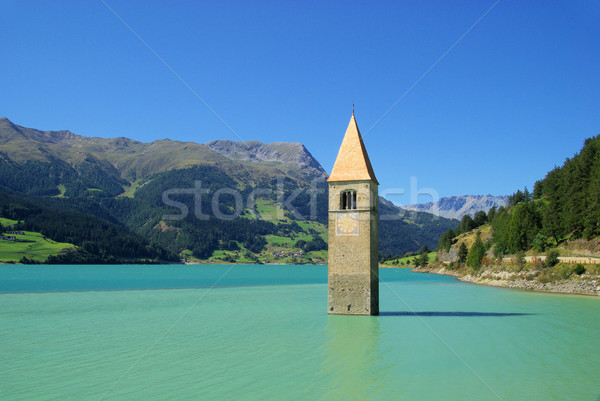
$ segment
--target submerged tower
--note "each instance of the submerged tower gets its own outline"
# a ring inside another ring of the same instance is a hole
[[[378,246],[378,184],[353,113],[328,182],[329,186],[329,214],[328,218],[329,230],[328,259],[328,313],[333,314],[368,315],[377,315],[379,311]]]

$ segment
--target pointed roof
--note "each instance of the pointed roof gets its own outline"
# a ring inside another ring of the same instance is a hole
[[[353,113],[335,162],[330,176],[327,181],[329,182],[370,180],[379,184],[376,178],[360,133]]]

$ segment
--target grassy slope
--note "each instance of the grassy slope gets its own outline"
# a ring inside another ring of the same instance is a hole
[[[119,197],[123,197],[134,198],[135,192],[147,181],[144,179],[139,179],[133,182],[132,182],[130,186],[126,186],[123,193],[119,195]]]
[[[13,235],[18,239],[32,241],[34,242],[16,242],[0,240],[0,263],[5,263],[18,262],[25,256],[30,259],[40,262],[44,262],[49,256],[59,254],[62,250],[76,247],[72,244],[66,243],[60,243],[44,237],[41,233],[25,231],[23,235]],[[16,224],[18,221],[0,217],[0,222],[5,228],[9,228]]]
[[[476,239],[478,232],[481,238],[484,242],[488,241],[491,236],[492,232],[492,228],[490,224],[486,224],[474,230],[461,234],[457,238],[456,236],[456,241],[455,246],[459,247],[464,242],[469,250]]]
[[[10,227],[18,223],[16,222],[18,221],[10,219],[1,217],[0,218],[0,224],[1,224],[5,227]]]
[[[33,241],[34,242],[16,242],[0,240],[0,262],[18,262],[25,256],[30,259],[40,262],[44,262],[49,256],[59,254],[62,250],[75,247],[74,245],[66,243],[59,243],[50,239],[46,238],[40,233],[25,231],[23,235],[15,235],[17,239]]]
[[[473,276],[479,279],[493,278],[497,280],[499,276],[504,280],[514,281],[518,279],[531,281],[533,283],[555,283],[564,280],[585,281],[596,280],[600,273],[600,258],[597,263],[594,258],[598,258],[597,250],[600,244],[600,238],[591,241],[581,240],[574,241],[572,244],[562,245],[556,249],[561,257],[589,257],[593,263],[581,263],[587,276],[582,279],[579,274],[575,273],[577,261],[562,261],[551,267],[545,266],[543,260],[545,253],[540,253],[530,248],[524,255],[527,259],[526,263],[520,264],[515,255],[508,255],[502,260],[492,258],[484,260],[483,265],[476,270],[464,265],[452,267],[452,273],[459,277]],[[492,228],[489,223],[479,228],[459,235],[453,247],[458,247],[464,242],[469,250],[476,239],[478,231],[484,243],[491,238]],[[429,267],[433,269],[444,267],[450,269],[447,264],[436,262]],[[503,284],[492,283],[492,285],[507,286]],[[556,292],[570,292],[557,289]],[[589,251],[586,247],[597,251]]]
[[[304,231],[291,237],[287,237],[275,235],[265,235],[267,245],[261,253],[255,256],[260,263],[270,263],[293,264],[315,263],[319,264],[326,263],[327,257],[327,251],[314,251],[300,255],[301,248],[294,247],[298,240],[310,241],[315,231],[326,243],[328,239],[327,227],[319,222],[311,221],[295,221]],[[201,260],[194,258],[188,249],[181,253],[182,258],[192,263],[256,263],[257,260],[247,257],[248,250],[238,241],[239,250],[232,251],[226,250],[216,250],[209,259]],[[281,222],[289,223],[291,221],[273,201],[259,198],[256,202],[256,209],[261,219],[277,224]],[[250,214],[247,218],[254,218]],[[284,256],[279,256],[282,252]]]
[[[561,245],[555,249],[559,252],[559,256],[563,257],[591,257],[596,258],[600,257],[596,250],[600,248],[600,237],[593,240],[586,240],[582,239],[570,241],[564,241],[567,243]],[[476,238],[478,232],[479,232],[482,240],[486,242],[491,239],[492,231],[492,227],[488,223],[476,229],[457,236],[456,241],[453,247],[459,247],[464,242],[469,250],[470,249]],[[524,256],[528,257],[530,256],[534,257],[546,255],[544,253],[538,252],[533,249],[530,249],[526,252],[524,252]],[[515,255],[507,255],[507,259],[512,257]]]
[[[409,256],[411,257],[407,257],[391,260],[386,261],[381,264],[383,266],[401,266],[403,265],[410,266],[414,267],[414,260],[420,256]],[[428,254],[428,261],[431,262],[435,261],[436,256],[436,252],[431,252],[429,253]]]
[[[271,200],[263,199],[260,198],[255,201],[256,210],[260,216],[261,219],[263,220],[272,222],[276,224],[281,221],[288,222],[290,219],[286,217],[283,209],[281,209],[279,205]]]
[[[326,263],[327,257],[327,251],[325,250],[300,254],[300,249],[294,246],[299,239],[309,240],[313,237],[310,235],[302,235],[296,236],[295,239],[273,235],[266,235],[267,244],[264,250],[253,258],[248,257],[248,250],[240,243],[238,243],[240,249],[235,251],[223,250],[216,250],[210,258],[206,260],[201,260],[194,258],[188,250],[182,252],[182,257],[192,263],[254,263],[258,262],[263,263],[292,264],[305,264],[307,263],[322,264]]]

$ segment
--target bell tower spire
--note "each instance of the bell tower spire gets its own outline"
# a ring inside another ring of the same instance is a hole
[[[330,176],[327,182],[342,181],[369,180],[379,184],[376,178],[354,115],[353,113],[349,123]]]

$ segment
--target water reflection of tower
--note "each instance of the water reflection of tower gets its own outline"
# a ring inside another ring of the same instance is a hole
[[[381,333],[379,320],[375,317],[363,318],[345,318],[341,316],[329,316],[328,323],[325,329],[327,339],[324,350],[324,358],[322,373],[327,382],[326,391],[322,399],[327,400],[364,400],[371,399],[382,389],[386,379],[387,370],[384,363],[379,338]]]

